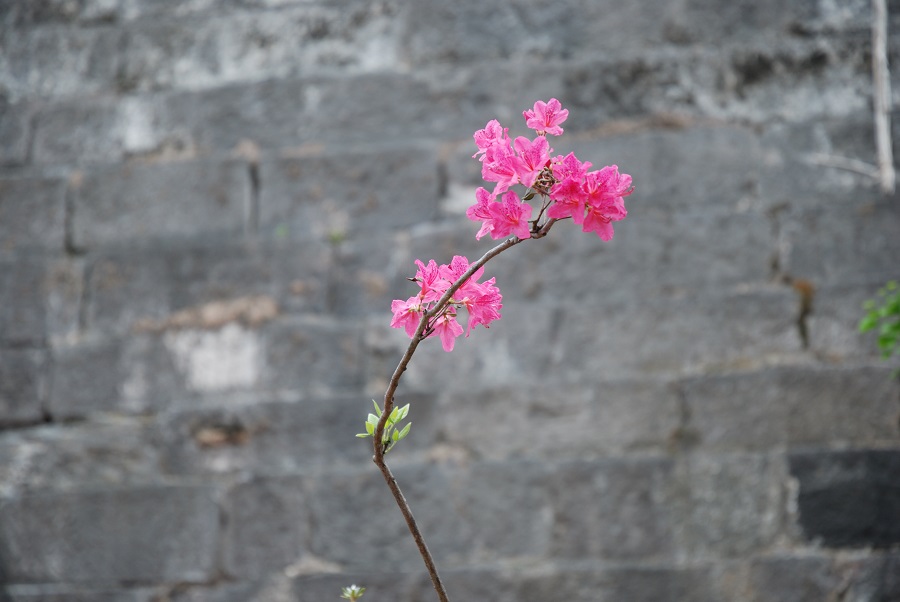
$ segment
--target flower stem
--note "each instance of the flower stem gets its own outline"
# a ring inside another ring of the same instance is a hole
[[[395,478],[386,463],[385,458],[386,447],[382,441],[385,426],[393,408],[394,394],[405,371],[418,345],[425,337],[426,325],[446,307],[455,292],[479,269],[496,256],[526,239],[511,237],[494,247],[469,266],[468,270],[453,283],[435,305],[423,315],[409,345],[406,350],[392,376],[384,396],[382,414],[374,432],[374,452],[373,461],[379,468],[404,518],[422,557],[436,591],[441,602],[450,602],[440,577],[431,554],[419,529],[410,507]],[[536,239],[545,237],[556,220],[549,221],[530,237]]]

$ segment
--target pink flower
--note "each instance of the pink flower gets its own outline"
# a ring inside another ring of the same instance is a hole
[[[502,144],[509,148],[510,140],[508,134],[508,128],[502,128],[497,120],[490,120],[483,129],[476,131],[473,137],[479,150],[472,156],[474,158],[483,153],[491,146],[497,144]]]
[[[450,264],[441,266],[440,271],[443,278],[449,283],[453,283],[463,276],[470,266],[468,259],[464,256],[455,255]],[[484,273],[484,268],[480,267],[461,285],[454,295],[454,298],[458,299],[464,297],[472,287],[476,285],[478,279]]]
[[[509,191],[503,197],[502,202],[491,203],[489,207],[492,223],[491,238],[498,239],[513,234],[522,239],[530,238],[531,234],[529,222],[533,209],[530,205],[521,201],[515,191]]]
[[[418,268],[415,278],[421,285],[420,297],[425,302],[430,302],[438,300],[444,293],[449,286],[441,280],[439,267],[433,259],[426,265],[416,258],[415,262]]]
[[[547,216],[552,219],[560,219],[572,217],[575,224],[582,224],[584,219],[585,203],[587,195],[584,189],[582,180],[571,177],[567,177],[551,187],[549,196],[554,201],[547,210]]]
[[[488,182],[496,182],[492,198],[504,192],[519,181],[517,166],[518,159],[510,147],[502,144],[488,146],[483,158],[482,169],[482,178]]]
[[[408,301],[396,300],[392,301],[391,309],[394,315],[390,324],[392,328],[405,328],[408,337],[412,338],[417,330],[421,316],[424,311],[421,300],[419,296],[409,297]]]
[[[581,181],[592,164],[586,161],[582,162],[571,152],[566,157],[558,156],[553,159],[551,163],[552,173],[557,180],[561,181],[567,178],[572,178]]]
[[[616,165],[605,167],[598,171],[589,172],[586,176],[584,187],[587,195],[585,202],[586,212],[582,230],[586,232],[596,232],[601,239],[605,241],[612,240],[614,233],[612,222],[624,219],[628,215],[624,205],[624,197],[630,195],[632,191],[631,185],[632,179],[630,175],[618,173],[618,169]]]
[[[567,119],[568,114],[568,110],[561,108],[561,103],[553,97],[547,104],[542,101],[537,101],[531,111],[527,110],[523,112],[527,127],[535,130],[539,133],[543,133],[553,135],[561,135],[564,129],[558,126]]]
[[[490,204],[492,201],[490,194],[486,189],[479,187],[476,191],[476,203],[468,208],[466,212],[467,217],[473,221],[482,221],[482,225],[476,236],[476,240],[478,240],[493,229],[490,213]]]
[[[452,351],[455,343],[455,338],[463,334],[463,329],[456,320],[455,315],[449,312],[445,312],[438,317],[433,326],[433,334],[436,334],[441,340],[443,348],[446,352]]]
[[[515,165],[519,180],[524,186],[528,187],[532,186],[537,177],[550,160],[549,153],[550,151],[548,142],[544,136],[539,136],[532,142],[528,138],[520,136],[516,138],[514,145],[516,151],[519,155],[518,160]]]
[[[468,311],[469,315],[465,336],[468,337],[472,329],[479,324],[489,327],[490,322],[502,317],[499,311],[502,307],[502,295],[495,285],[495,277],[470,289],[471,294],[464,297],[461,301]]]

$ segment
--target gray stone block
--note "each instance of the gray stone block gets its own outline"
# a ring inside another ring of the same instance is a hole
[[[641,208],[674,211],[696,208],[706,211],[732,211],[744,209],[753,194],[763,158],[759,139],[750,129],[727,125],[719,126],[691,126],[689,121],[687,126],[652,129],[627,135],[590,139],[565,144],[582,160],[589,160],[597,166],[617,164],[622,172],[632,174],[636,191],[626,201],[626,205],[639,212]]]
[[[296,74],[379,71],[393,68],[397,60],[395,24],[399,8],[394,2],[377,5],[356,1],[333,3],[324,2],[300,3],[280,2],[275,7],[228,0],[214,4],[195,2],[164,2],[144,3],[128,1],[121,10],[131,22],[124,28],[125,33],[121,75],[130,90],[188,89],[211,88]]]
[[[264,352],[261,376],[262,382],[275,389],[299,390],[315,394],[331,394],[358,390],[362,382],[362,371],[365,358],[361,347],[363,332],[361,327],[352,323],[316,318],[285,318],[266,323],[261,332]]]
[[[196,237],[208,233],[230,234],[239,233],[244,229],[248,206],[249,185],[247,168],[242,162],[190,162],[186,163],[133,165],[86,172],[73,185],[72,244],[80,249],[93,249],[109,243],[126,244],[146,237]]]
[[[0,349],[0,424],[7,426],[39,422],[43,420],[47,398],[46,368],[48,363],[46,351],[41,350],[19,349]]]
[[[64,198],[65,184],[58,179],[22,177],[20,178],[0,178],[0,250],[5,251],[36,249],[48,249],[62,252],[65,244],[65,215]]]
[[[98,337],[91,337],[66,346],[59,346],[54,349],[49,401],[47,411],[54,419],[63,420],[86,416],[96,412],[115,410],[122,407],[120,388],[122,382],[120,360],[122,353],[122,343],[117,340]]]
[[[10,582],[129,582],[208,581],[214,573],[219,523],[219,513],[211,488],[190,486],[164,486],[123,490],[78,491],[66,493],[30,495],[7,500],[0,509],[1,556]]]
[[[434,0],[411,5],[405,25],[404,48],[410,62],[420,66],[435,62],[468,64],[494,59],[510,59],[525,55],[533,59],[566,59],[575,56],[594,56],[629,45],[658,44],[662,41],[662,28],[666,20],[676,10],[663,8],[662,13],[644,27],[639,27],[640,13],[637,9],[609,2],[582,2],[548,5],[531,1],[519,9],[501,3],[467,1],[448,5]]]
[[[897,435],[897,404],[898,384],[890,379],[889,369],[875,366],[789,366],[742,374],[734,374],[690,379],[681,383],[689,416],[686,428],[692,438],[702,447],[714,450],[765,450],[778,445],[798,445],[833,442],[861,444],[893,440]]]
[[[24,345],[38,347],[45,345],[47,336],[47,310],[45,300],[45,261],[41,256],[29,254],[21,254],[7,257],[0,257],[0,343],[8,345]]]
[[[208,91],[184,92],[170,95],[164,99],[162,111],[166,128],[179,132],[184,144],[202,153],[228,152],[244,140],[251,140],[263,149],[297,146],[305,141],[318,142],[305,135],[307,131],[304,121],[305,96],[309,87],[308,82],[292,79],[276,79],[245,85],[231,85]]]
[[[59,26],[11,28],[4,39],[6,69],[2,75],[4,86],[16,97],[72,97],[102,94],[113,89],[117,71],[119,35],[118,29],[106,27],[71,27]]]
[[[541,602],[549,600],[567,600],[612,602],[620,600],[655,602],[661,600],[694,600],[698,602],[712,602],[718,599],[712,591],[710,574],[708,568],[657,566],[592,567],[570,569],[564,566],[543,574],[525,574],[519,581],[517,600],[524,602]]]
[[[880,553],[876,551],[865,554],[852,554],[842,557],[828,556],[821,553],[813,553],[798,557],[785,554],[753,559],[741,572],[735,582],[747,600],[757,601],[770,600],[784,601],[804,599],[823,599],[843,595],[849,599],[866,600],[893,600],[898,594],[897,574],[898,559],[895,553]]]
[[[61,164],[101,162],[112,162],[122,158],[124,145],[121,134],[117,128],[116,103],[109,100],[84,104],[76,101],[52,105],[41,110],[35,115],[32,148],[33,160],[37,163]]]
[[[681,44],[701,43],[716,46],[721,40],[736,41],[756,41],[761,37],[772,40],[776,43],[798,28],[810,26],[810,22],[827,17],[828,8],[819,6],[814,2],[794,2],[786,6],[774,0],[768,0],[763,2],[741,1],[722,5],[710,0],[689,0],[666,25],[671,41]],[[842,20],[849,18],[847,12],[856,12],[854,7],[841,15]]]
[[[680,548],[688,557],[712,562],[726,558],[746,558],[763,553],[776,543],[786,533],[787,493],[785,485],[788,479],[786,463],[780,455],[721,454],[711,455],[691,454],[685,458],[685,465],[680,466],[679,485],[684,488],[686,495],[675,504],[677,539]]]
[[[533,386],[514,386],[492,389],[471,383],[476,392],[466,396],[469,403],[459,404],[459,394],[439,395],[436,424],[442,442],[460,446],[476,457],[493,459],[591,457],[642,451],[664,451],[678,428],[680,415],[676,392],[661,381],[647,379],[599,382],[593,385],[544,383]]]
[[[797,505],[799,514],[799,523],[807,540],[820,542],[830,548],[866,547],[889,548],[900,542],[900,526],[894,518],[900,511],[900,487],[897,480],[900,475],[900,452],[894,449],[856,449],[845,451],[805,451],[792,453],[788,457],[791,475],[798,481]]]
[[[375,152],[342,151],[320,155],[263,162],[260,169],[261,194],[260,201],[260,228],[265,235],[272,236],[284,231],[288,237],[304,240],[338,240],[381,237],[385,233],[432,219],[437,216],[439,188],[437,156],[429,147],[380,148]]]
[[[756,559],[751,563],[748,576],[749,594],[747,599],[756,602],[790,602],[798,600],[826,600],[830,594],[838,594],[842,585],[839,576],[832,572],[829,559],[821,557],[798,557],[782,556]]]
[[[233,487],[225,498],[224,569],[230,576],[245,580],[259,580],[267,574],[283,570],[301,560],[308,552],[310,545],[310,524],[307,477],[283,477],[252,480]]]
[[[46,328],[52,344],[57,341],[70,340],[77,335],[80,325],[84,294],[84,263],[83,258],[69,255],[57,258],[49,258],[45,268],[44,282],[46,321]]]
[[[640,560],[644,562],[665,560],[673,557],[675,550],[673,535],[675,517],[671,505],[675,485],[672,461],[651,456],[624,460],[561,463],[553,466],[544,486],[552,497],[550,507],[553,518],[553,540],[549,556],[559,560],[567,559],[580,560],[587,558],[612,561]]]
[[[274,306],[268,313],[320,313],[328,306],[329,287],[326,275],[332,266],[331,251],[327,243],[306,243],[276,242],[259,245],[253,243],[208,241],[208,243],[172,244],[163,247],[151,245],[115,252],[104,252],[91,256],[88,282],[90,293],[86,315],[89,326],[106,331],[124,332],[134,327],[147,331],[160,332],[170,328],[208,328],[222,326],[229,311],[237,320],[241,303],[250,308],[264,303]],[[204,307],[211,319],[197,315]]]
[[[25,163],[27,158],[29,137],[31,133],[31,127],[30,123],[32,110],[27,102],[11,103],[3,96],[0,100],[0,165],[17,165]]]
[[[358,439],[353,436],[363,431],[367,413],[373,410],[371,401],[361,396],[330,398],[297,398],[286,401],[267,401],[258,395],[252,395],[245,402],[219,402],[220,408],[176,410],[161,415],[157,435],[166,471],[178,474],[230,473],[277,474],[345,465],[354,467],[367,466],[372,454],[371,439]],[[416,421],[415,437],[410,436],[401,447],[410,456],[421,454],[431,441],[431,405],[415,398],[412,402],[411,419]]]
[[[793,210],[785,217],[782,228],[782,245],[786,250],[781,259],[782,269],[794,277],[808,280],[817,287],[880,285],[897,275],[895,258],[900,252],[900,215],[894,202],[861,201],[833,206]]]
[[[802,348],[796,327],[797,303],[794,293],[786,288],[769,286],[750,289],[746,292],[705,292],[694,294],[677,292],[667,299],[652,299],[621,305],[616,301],[607,306],[601,301],[593,306],[560,307],[553,329],[541,323],[542,339],[557,341],[561,351],[552,361],[564,371],[581,371],[599,378],[620,377],[630,374],[669,373],[732,368],[751,365],[769,355],[796,353]]]
[[[49,0],[45,2],[33,3],[26,0],[8,0],[0,10],[0,21],[26,29],[30,29],[42,25],[103,22],[114,19],[116,15],[116,2],[112,0],[78,0],[74,2],[69,2],[65,0]]]
[[[0,470],[0,489],[4,498],[27,493],[45,493],[55,490],[70,490],[81,487],[127,486],[132,487],[158,483],[160,479],[159,454],[145,424],[139,419],[130,420],[118,417],[81,422],[61,428],[51,423],[40,427],[6,431],[0,438],[0,457],[3,461]]]
[[[100,587],[96,588],[80,586],[50,585],[14,585],[5,588],[5,592],[0,591],[0,599],[4,602],[154,602],[158,593],[158,588],[132,588]]]

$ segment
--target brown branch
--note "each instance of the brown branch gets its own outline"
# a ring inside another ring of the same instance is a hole
[[[393,408],[393,397],[402,375],[405,371],[419,343],[425,338],[423,335],[430,320],[444,309],[454,294],[473,274],[490,260],[506,250],[527,239],[511,237],[493,248],[469,266],[468,270],[455,281],[435,305],[423,315],[409,345],[393,374],[384,396],[382,414],[374,432],[374,453],[373,460],[380,470],[404,518],[426,566],[434,587],[441,602],[449,602],[449,598],[444,587],[431,554],[419,529],[410,507],[397,482],[385,461],[386,447],[382,441],[387,421]],[[531,238],[536,239],[545,237],[556,220],[548,220],[539,230],[536,223]]]

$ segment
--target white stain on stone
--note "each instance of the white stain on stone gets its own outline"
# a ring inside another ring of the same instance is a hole
[[[135,153],[151,151],[161,143],[156,133],[152,107],[148,102],[134,99],[126,99],[121,102],[118,111],[118,123],[121,133],[123,146],[126,151]]]
[[[164,335],[164,342],[168,350],[173,354],[177,366],[184,373],[188,386],[199,392],[210,392],[256,385],[260,374],[260,344],[257,334],[236,323],[229,323],[220,329],[212,331],[191,329],[169,332]]]

